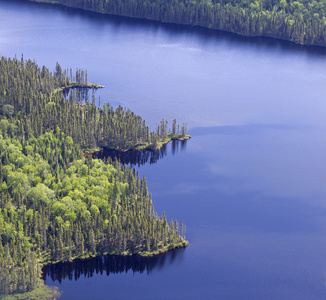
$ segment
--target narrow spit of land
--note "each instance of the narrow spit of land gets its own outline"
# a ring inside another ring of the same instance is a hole
[[[100,89],[104,88],[104,86],[94,83],[83,83],[73,82],[69,82],[63,86],[60,87],[53,90],[53,93],[55,93],[68,89],[78,88],[85,89]]]

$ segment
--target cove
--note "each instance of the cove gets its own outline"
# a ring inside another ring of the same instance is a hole
[[[240,38],[230,34],[145,21],[99,15],[76,10],[16,1],[0,1],[0,53],[5,56],[30,58],[54,70],[57,60],[63,68],[87,68],[89,79],[106,87],[96,92],[102,103],[109,102],[114,106],[123,105],[143,117],[153,129],[162,118],[172,121],[175,117],[179,123],[187,123],[192,139],[176,152],[171,143],[166,146],[163,158],[157,159],[155,163],[136,163],[137,172],[146,177],[155,208],[159,213],[166,212],[168,220],[176,218],[186,223],[189,246],[173,259],[168,255],[165,263],[158,262],[149,272],[125,267],[124,272],[91,272],[90,276],[79,276],[76,281],[74,268],[67,277],[64,272],[54,278],[45,273],[47,285],[57,285],[63,291],[62,299],[208,299],[323,299],[325,295],[326,211],[326,158],[325,49],[296,46],[289,43],[265,39],[253,39]]]

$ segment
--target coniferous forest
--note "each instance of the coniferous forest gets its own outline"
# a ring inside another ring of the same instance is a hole
[[[118,0],[29,0],[39,2],[54,3],[102,13],[155,20],[164,22],[181,24],[194,25],[232,32],[246,36],[264,36],[287,40],[300,44],[326,46],[326,0],[311,1],[301,0],[296,1],[284,0],[249,0],[245,1],[233,0],[199,0],[195,1],[181,0],[128,0],[124,1]]]
[[[59,297],[58,291],[44,286],[41,280],[41,266],[48,263],[91,257],[103,254],[115,254],[119,255],[138,254],[144,256],[150,256],[187,245],[185,238],[185,225],[176,221],[167,221],[165,214],[160,217],[155,213],[145,178],[139,178],[136,170],[110,158],[103,160],[92,159],[92,156],[83,154],[85,149],[99,147],[102,143],[112,148],[121,149],[144,143],[152,144],[164,141],[169,134],[166,121],[161,121],[156,133],[150,132],[144,121],[130,111],[119,107],[115,110],[107,104],[101,108],[97,105],[94,94],[90,102],[84,88],[71,92],[65,97],[62,88],[71,85],[71,79],[80,84],[87,83],[87,72],[78,69],[73,77],[72,72],[63,71],[58,63],[54,72],[50,72],[46,67],[40,68],[34,61],[14,58],[10,59],[2,57],[0,61],[0,273],[0,297],[11,294],[8,299],[46,299]],[[174,136],[178,136],[176,123],[174,120],[173,127]],[[182,126],[183,133],[179,136],[185,135],[186,126]]]

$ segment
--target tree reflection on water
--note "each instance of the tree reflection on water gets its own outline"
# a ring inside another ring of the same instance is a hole
[[[158,270],[178,260],[183,259],[185,248],[183,248],[170,251],[165,254],[153,257],[141,257],[136,255],[126,256],[118,256],[110,255],[87,259],[79,259],[72,262],[66,262],[48,265],[43,268],[43,279],[46,284],[49,280],[61,282],[66,279],[73,280],[78,280],[82,275],[86,278],[93,277],[94,274],[105,274],[108,276],[112,274],[131,272],[135,273],[136,272],[150,274],[154,269]]]

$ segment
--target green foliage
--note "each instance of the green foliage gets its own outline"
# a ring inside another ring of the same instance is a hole
[[[67,161],[62,163],[68,164],[72,157],[75,157],[80,150],[79,146],[83,149],[95,149],[99,147],[103,147],[120,150],[124,150],[142,147],[153,148],[154,144],[165,140],[167,132],[167,122],[163,121],[158,132],[151,132],[141,117],[120,106],[115,110],[107,103],[101,108],[96,106],[95,94],[92,95],[92,102],[90,102],[87,88],[70,89],[69,100],[65,99],[62,88],[70,86],[71,80],[75,80],[83,85],[87,79],[87,72],[77,69],[76,76],[72,77],[72,71],[63,71],[59,64],[56,65],[56,70],[53,74],[45,67],[40,68],[36,63],[29,60],[25,62],[15,59],[7,59],[2,57],[0,61],[0,115],[2,119],[0,123],[0,128],[6,137],[12,137],[16,136],[21,140],[29,140],[53,130],[56,140],[62,134],[69,135],[62,145],[56,144],[45,136],[46,141],[40,141],[41,144],[52,144],[53,148],[46,153],[41,153],[48,161],[52,160],[52,166],[62,162],[62,157],[66,151],[71,151],[67,157]],[[78,146],[71,149],[67,149],[73,140]],[[35,148],[29,148],[25,150],[31,152]]]
[[[67,139],[63,133],[58,138],[52,131],[38,138],[25,141],[24,146],[12,138],[4,138],[0,135],[0,143],[4,153],[10,152],[10,156],[21,158],[23,164],[17,164],[17,159],[12,161],[0,160],[1,181],[0,204],[0,285],[4,294],[31,290],[38,285],[39,271],[39,262],[56,262],[91,256],[106,253],[151,255],[161,253],[184,244],[185,242],[179,227],[173,223],[168,224],[165,217],[159,218],[154,211],[144,178],[140,179],[134,170],[129,167],[109,165],[100,160],[94,160],[90,158],[74,160],[69,167],[62,163],[54,167],[40,155],[50,152],[41,142],[52,141],[59,143]],[[37,151],[24,154],[26,145],[31,145]],[[64,162],[68,159],[64,155],[60,161]]]
[[[6,107],[0,116],[0,294],[9,299],[56,299],[58,292],[43,287],[40,278],[42,264],[88,257],[103,254],[126,254],[153,255],[186,245],[183,228],[167,222],[165,215],[158,217],[154,210],[148,191],[145,178],[139,178],[135,170],[115,162],[109,164],[82,154],[81,148],[94,140],[121,146],[134,143],[133,136],[126,132],[133,131],[136,137],[138,130],[145,132],[145,136],[149,136],[148,129],[142,120],[131,112],[119,107],[115,112],[109,105],[100,110],[93,104],[80,104],[72,95],[69,101],[64,99],[61,93],[51,94],[53,89],[68,81],[58,63],[54,77],[45,67],[40,70],[34,62],[13,60],[1,58],[0,63],[0,94],[4,108],[8,105],[14,107],[13,113],[9,113]],[[159,134],[152,134],[157,141],[163,136],[167,138],[167,122],[162,121]],[[104,138],[104,134],[119,127],[119,132],[113,132]],[[72,132],[72,137],[68,136],[65,132]],[[100,122],[101,126],[93,127]]]

